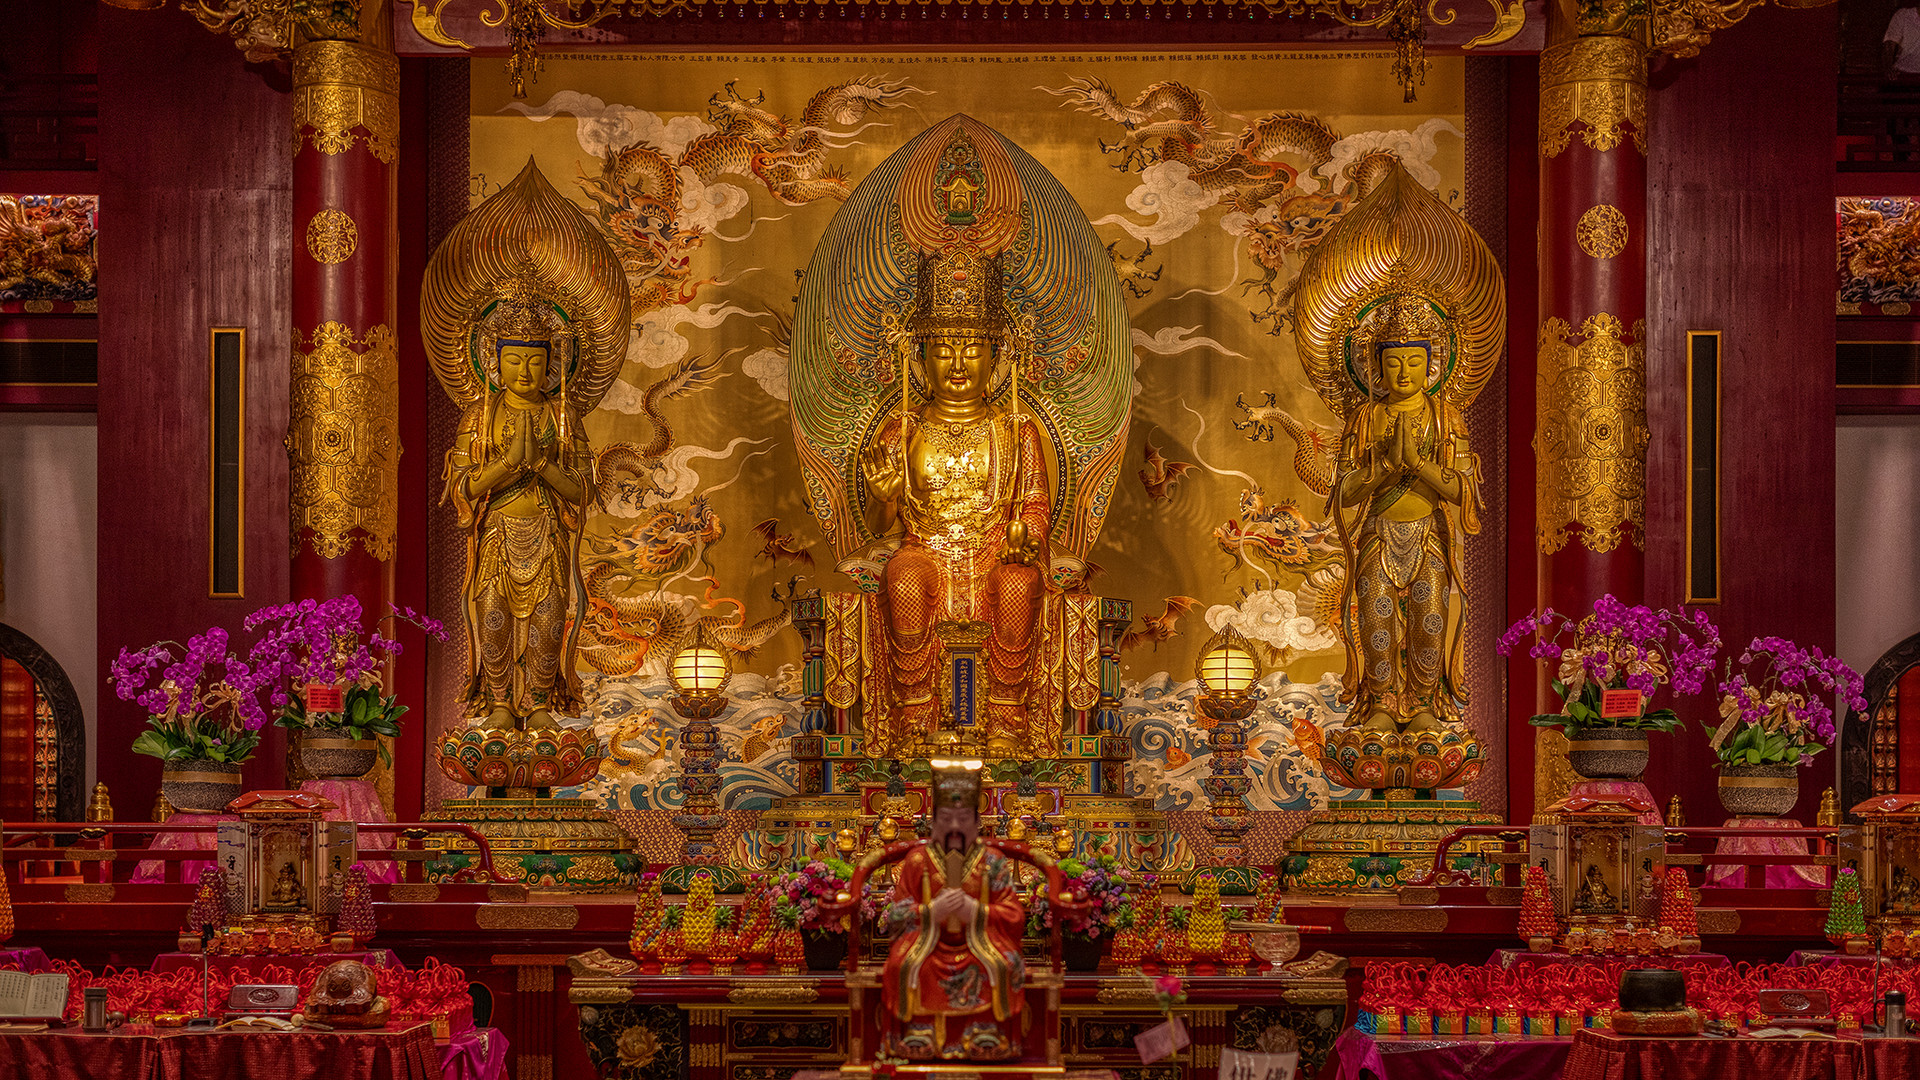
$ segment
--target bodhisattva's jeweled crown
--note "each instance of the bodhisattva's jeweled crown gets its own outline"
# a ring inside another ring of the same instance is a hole
[[[932,767],[932,795],[934,807],[958,807],[979,810],[982,785],[982,770],[976,763],[961,764],[957,763],[935,762]]]
[[[960,334],[1001,339],[1009,330],[999,261],[960,247],[922,256],[919,269],[915,311],[910,326],[915,341],[925,341],[939,334]]]

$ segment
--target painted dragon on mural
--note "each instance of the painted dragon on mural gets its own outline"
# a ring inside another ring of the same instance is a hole
[[[730,598],[713,599],[710,577],[707,604],[702,605],[691,597],[650,593],[637,596],[622,595],[622,589],[637,582],[635,576],[607,562],[591,569],[585,579],[588,602],[583,617],[581,656],[594,668],[611,677],[664,674],[674,654],[696,642],[726,651],[737,667],[791,623],[790,603],[797,584],[791,581],[785,595],[776,589],[772,596],[779,609],[776,615],[748,623],[744,603]],[[732,606],[732,615],[697,615],[693,612],[700,606]]]

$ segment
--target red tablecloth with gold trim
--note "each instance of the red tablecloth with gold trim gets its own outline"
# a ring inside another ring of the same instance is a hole
[[[1318,1075],[1321,1080],[1556,1080],[1562,1073],[1572,1041],[1566,1038],[1470,1037],[1446,1040],[1389,1037],[1378,1040],[1351,1027],[1339,1036]]]
[[[0,1076],[34,1077],[38,1080],[205,1080],[218,1077],[256,1077],[289,1080],[441,1080],[441,1051],[435,1046],[429,1024],[413,1024],[366,1032],[180,1032],[164,1034],[85,1034],[74,1029],[29,1033],[0,1033]]]
[[[1565,1080],[1714,1080],[1749,1077],[1766,1080],[1864,1080],[1870,1055],[1864,1043],[1854,1039],[1777,1038],[1773,1039],[1694,1037],[1684,1038],[1630,1037],[1589,1029],[1577,1033],[1566,1062]],[[1885,1075],[1913,1076],[1910,1072]]]

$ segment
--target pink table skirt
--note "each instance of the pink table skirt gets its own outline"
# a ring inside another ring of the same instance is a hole
[[[1810,850],[1804,837],[1723,837],[1716,844],[1716,854],[1753,855],[1808,855]],[[1776,865],[1764,867],[1764,889],[1827,888],[1827,867],[1810,865]],[[1704,884],[1708,887],[1748,887],[1752,867],[1732,865],[1711,865]],[[1799,828],[1799,822],[1790,819],[1736,817],[1725,821],[1728,828]]]
[[[454,1035],[449,1043],[439,1047],[443,1080],[506,1080],[506,1065],[508,1054],[508,1041],[499,1030],[492,1028],[472,1028]]]
[[[303,783],[302,790],[323,796],[336,805],[324,814],[327,820],[384,823],[391,821],[370,781],[357,780],[310,780]],[[212,851],[217,848],[217,832],[188,832],[166,831],[163,826],[150,845],[152,849],[175,851],[200,850]],[[146,860],[138,864],[129,881],[138,884],[162,883],[167,880],[164,861]],[[391,861],[371,861],[366,864],[370,883],[391,884],[399,881],[398,864]],[[357,846],[367,850],[388,850],[394,846],[394,834],[383,832],[361,831]],[[182,860],[177,880],[190,884],[197,883],[202,870],[214,863],[210,860]],[[234,815],[180,813],[169,820],[183,824],[216,823],[237,820]]]
[[[1571,785],[1567,796],[1605,797],[1634,796],[1643,800],[1652,808],[1638,816],[1637,823],[1642,825],[1661,826],[1665,823],[1657,802],[1648,787],[1641,781],[1605,780],[1578,780]]]
[[[1323,1080],[1540,1080],[1558,1080],[1562,1074],[1573,1040],[1561,1038],[1522,1038],[1498,1036],[1445,1041],[1391,1038],[1378,1040],[1351,1027],[1339,1036],[1318,1076]]]
[[[14,969],[28,973],[47,971],[51,966],[51,962],[43,950],[37,947],[23,947],[10,949],[0,949],[0,969]]]

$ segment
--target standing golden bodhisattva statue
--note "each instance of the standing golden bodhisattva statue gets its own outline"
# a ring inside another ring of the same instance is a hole
[[[1466,699],[1463,641],[1467,600],[1463,569],[1464,537],[1478,532],[1480,464],[1469,443],[1463,412],[1490,376],[1505,344],[1504,283],[1492,254],[1477,234],[1387,155],[1375,155],[1355,166],[1380,179],[1308,259],[1295,296],[1295,323],[1298,352],[1315,390],[1344,423],[1330,507],[1348,562],[1340,628],[1348,653],[1343,698],[1350,702],[1349,725],[1385,732],[1433,731],[1462,722]]]
[[[931,400],[886,424],[864,456],[869,492],[905,531],[900,545],[883,569],[882,592],[893,695],[903,726],[932,731],[939,719],[935,677],[939,664],[939,623],[985,623],[985,726],[990,751],[1017,745],[1034,671],[1034,647],[1044,591],[1050,528],[1050,503],[1041,440],[1031,417],[991,407],[987,395],[1009,333],[998,261],[965,251],[924,258],[911,334],[931,390]]]
[[[557,716],[575,716],[580,706],[571,627],[585,595],[579,572],[579,544],[587,510],[595,495],[591,451],[581,420],[597,405],[623,364],[629,335],[630,297],[625,272],[602,234],[529,163],[517,178],[462,219],[433,254],[422,291],[422,332],[438,378],[464,414],[446,458],[444,497],[469,539],[463,594],[470,652],[464,714],[491,729],[554,728]]]

